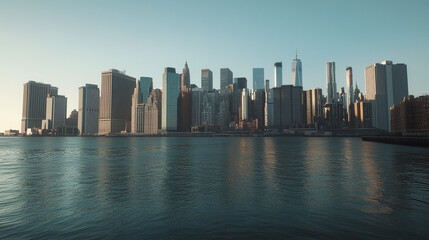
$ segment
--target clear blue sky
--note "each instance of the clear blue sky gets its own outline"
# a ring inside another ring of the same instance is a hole
[[[365,92],[364,67],[386,59],[408,64],[409,94],[420,95],[429,92],[429,78],[426,72],[429,65],[429,1],[272,1],[185,1],[38,1],[0,0],[0,31],[0,132],[10,128],[19,130],[22,111],[23,84],[31,79],[59,87],[59,94],[68,96],[68,112],[78,107],[78,88],[86,83],[100,84],[101,71],[113,68],[124,70],[133,77],[149,76],[154,78],[154,87],[161,88],[161,79],[164,67],[174,67],[180,72],[187,60],[191,75],[191,82],[200,86],[201,68],[208,68],[213,71],[215,88],[219,88],[219,68],[228,67],[233,71],[234,77],[245,76],[251,83],[253,67],[265,67],[265,79],[273,79],[273,65],[275,61],[283,61],[283,83],[291,84],[291,62],[294,57],[296,47],[303,64],[303,81],[304,89],[320,87],[326,93],[325,62],[336,61],[337,87],[345,86],[345,66],[353,66],[354,78],[361,91]]]

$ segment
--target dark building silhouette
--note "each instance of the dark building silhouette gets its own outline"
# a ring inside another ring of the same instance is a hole
[[[391,128],[392,132],[411,133],[429,133],[429,96],[421,96],[415,99],[414,96],[409,96],[408,98],[404,98],[399,104],[390,108],[391,124]]]

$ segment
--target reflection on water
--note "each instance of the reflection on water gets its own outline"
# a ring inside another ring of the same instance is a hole
[[[0,160],[0,238],[60,238],[69,237],[78,239],[93,238],[193,238],[330,238],[423,238],[429,234],[426,226],[429,220],[429,153],[427,149],[388,145],[364,142],[357,138],[180,138],[166,137],[126,138],[9,138],[0,138],[0,148],[3,154]]]

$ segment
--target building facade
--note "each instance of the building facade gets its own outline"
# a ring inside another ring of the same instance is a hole
[[[162,109],[162,93],[160,89],[153,89],[150,94],[147,101],[144,105],[144,133],[147,134],[157,134],[159,129],[161,129]]]
[[[302,123],[302,87],[298,86],[296,87],[292,85],[284,85],[273,89],[274,99],[274,115],[273,124],[275,128],[280,129],[285,129],[292,128],[301,127]]]
[[[254,90],[263,89],[265,88],[264,81],[264,68],[253,68],[253,88]]]
[[[350,116],[350,105],[354,103],[354,99],[353,80],[353,76],[352,67],[347,67],[346,70],[346,89],[347,87],[346,94],[347,94],[346,101],[346,108]]]
[[[335,72],[335,62],[328,62],[326,65],[326,78],[327,90],[326,103],[328,104],[330,103],[337,102],[337,90]]]
[[[24,84],[23,99],[23,104],[21,126],[21,133],[26,133],[28,128],[42,128],[42,120],[44,120],[46,116],[46,102],[48,94],[52,96],[58,95],[58,88],[53,87],[49,84],[39,83],[34,81],[30,81]]]
[[[392,132],[408,134],[422,134],[429,135],[429,96],[421,96],[415,99],[414,96],[409,96],[408,98],[404,98],[399,104],[394,106],[390,108],[391,122],[391,130]]]
[[[302,63],[300,59],[299,60],[296,54],[296,58],[292,61],[292,85],[295,86],[303,86],[302,77]]]
[[[212,91],[213,89],[213,74],[211,70],[207,69],[202,69],[201,72],[201,87],[203,90],[204,91]]]
[[[78,129],[80,135],[92,135],[98,133],[99,116],[100,96],[100,91],[97,85],[90,84],[86,84],[86,85],[79,88],[78,119]]]
[[[178,131],[178,99],[180,95],[180,75],[176,73],[175,68],[169,68],[165,68],[163,76],[162,89],[162,125],[161,127],[163,131]]]
[[[397,105],[405,98],[408,96],[408,89],[407,66],[404,64],[393,64],[392,61],[383,61],[381,64],[377,63],[365,68],[365,79],[366,99],[374,101],[375,114],[372,118],[374,127],[388,131],[390,131],[390,116],[389,111],[390,107]]]
[[[65,126],[67,114],[67,99],[65,96],[59,95],[48,95],[46,101],[46,116],[44,120],[42,122],[42,128],[45,129],[57,129],[61,127]]]
[[[276,62],[274,65],[274,87],[279,87],[283,85],[282,76],[282,62]]]
[[[141,97],[143,99],[139,100],[141,103],[146,103],[149,96],[153,88],[153,79],[150,77],[140,77],[140,90],[142,95],[141,96]]]
[[[132,97],[136,84],[136,79],[121,72],[115,69],[102,72],[101,81],[100,113],[99,118],[99,124],[98,135],[105,135],[119,133],[122,131],[131,131],[131,113]]]
[[[220,88],[221,92],[224,91],[227,86],[233,83],[233,72],[228,68],[221,68],[220,71]]]

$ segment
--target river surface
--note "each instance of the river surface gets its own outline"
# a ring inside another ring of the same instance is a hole
[[[368,142],[362,142],[360,138],[248,137],[73,137],[0,137],[0,239],[288,239],[423,239],[429,237],[429,149]]]

